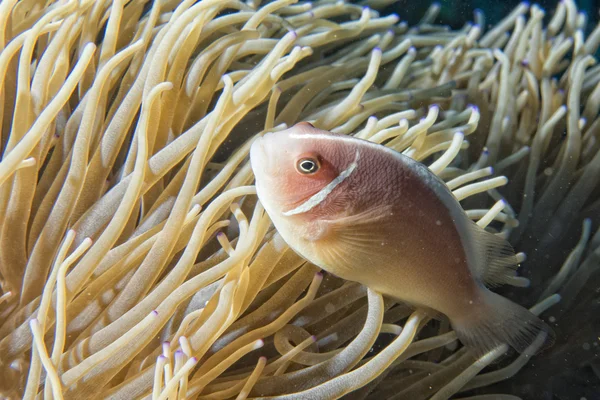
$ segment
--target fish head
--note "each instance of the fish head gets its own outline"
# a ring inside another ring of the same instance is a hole
[[[258,197],[279,231],[284,230],[284,224],[292,225],[298,229],[307,229],[304,223],[310,223],[343,211],[339,209],[348,206],[339,201],[344,192],[344,187],[333,188],[332,185],[348,167],[353,161],[356,152],[340,141],[342,135],[336,135],[316,128],[306,122],[301,122],[283,131],[271,132],[255,140],[251,147],[250,154],[251,166],[255,176]]]
[[[388,239],[391,225],[390,210],[386,207],[382,189],[390,188],[381,182],[375,163],[382,158],[374,145],[353,137],[321,130],[307,123],[300,123],[288,129],[266,134],[255,141],[251,147],[250,156],[258,197],[278,232],[288,245],[297,253],[312,263],[342,278],[370,285],[378,290],[381,286],[373,279],[385,274],[371,274],[366,266],[371,264],[378,265],[382,258],[377,256]],[[394,259],[398,256],[394,251],[388,252]],[[389,262],[390,256],[382,262]]]

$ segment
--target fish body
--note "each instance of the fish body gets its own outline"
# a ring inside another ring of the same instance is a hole
[[[277,229],[292,249],[314,264],[347,280],[359,282],[385,295],[447,316],[462,342],[480,354],[502,343],[506,343],[521,351],[543,330],[548,330],[544,323],[527,310],[487,289],[485,283],[499,283],[512,274],[517,262],[512,249],[506,241],[482,229],[470,220],[448,187],[424,165],[383,146],[359,139],[320,130],[307,123],[300,123],[286,130],[267,134],[253,143],[250,158],[255,177],[258,196]]]

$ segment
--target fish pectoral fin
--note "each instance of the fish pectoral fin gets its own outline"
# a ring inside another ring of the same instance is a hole
[[[380,206],[358,213],[329,220],[322,221],[328,225],[328,227],[333,234],[342,234],[346,232],[361,232],[368,233],[368,231],[382,226],[388,224],[393,214],[391,206]]]
[[[372,265],[376,266],[389,261],[388,253],[392,250],[390,244],[391,207],[380,207],[365,212],[330,220],[322,221],[326,234],[323,238],[321,250],[329,265],[338,265],[346,269],[362,269]]]

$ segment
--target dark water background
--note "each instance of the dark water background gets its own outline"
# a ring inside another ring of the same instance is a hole
[[[398,14],[402,20],[405,20],[410,23],[416,23],[423,15],[432,3],[437,3],[441,5],[441,10],[439,15],[435,22],[441,24],[448,25],[455,29],[463,26],[465,22],[473,20],[473,10],[479,9],[484,12],[486,19],[486,24],[488,28],[494,25],[511,12],[522,1],[516,0],[444,0],[433,2],[418,0],[401,0],[396,4],[387,8],[384,12],[394,12]],[[600,8],[600,1],[596,0],[575,0],[578,10],[585,12],[588,16],[588,30],[591,30],[598,20],[598,15]],[[531,4],[537,4],[546,11],[546,18],[550,18],[559,1],[557,0],[530,1]]]

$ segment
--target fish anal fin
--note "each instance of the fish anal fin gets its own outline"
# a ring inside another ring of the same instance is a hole
[[[471,238],[475,243],[477,251],[477,259],[475,263],[476,272],[480,279],[489,287],[496,287],[511,282],[516,275],[516,271],[519,265],[519,261],[513,248],[508,241],[503,238],[485,230],[474,223],[471,222]]]

